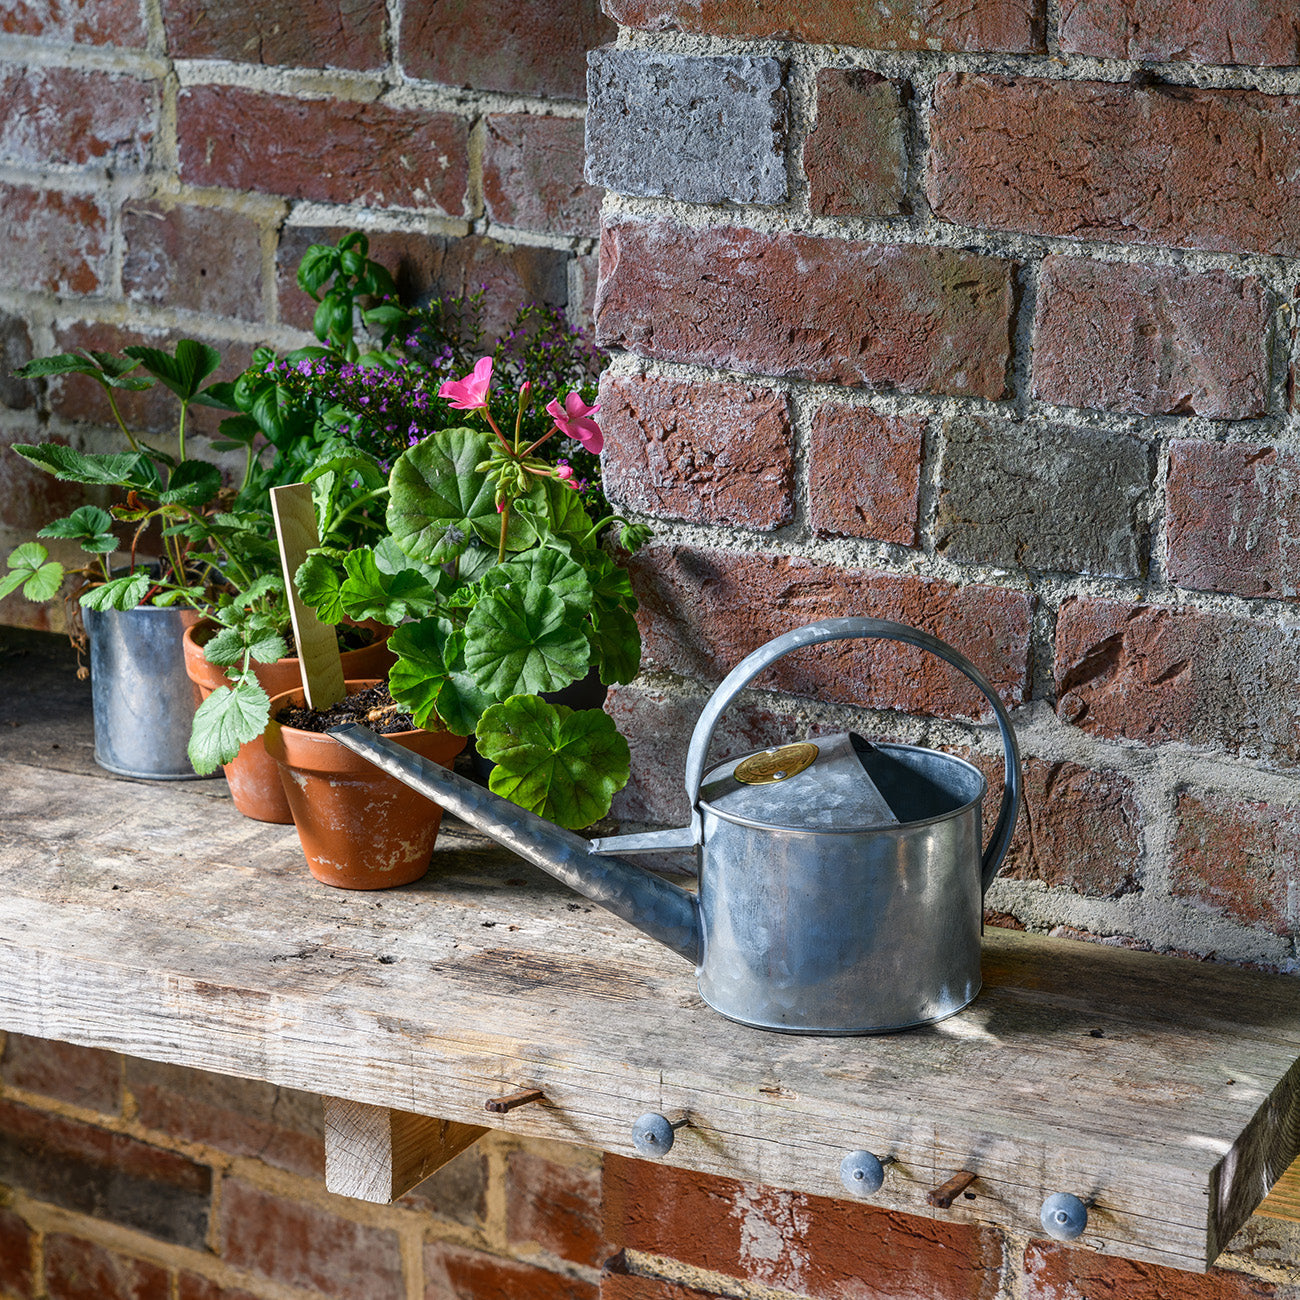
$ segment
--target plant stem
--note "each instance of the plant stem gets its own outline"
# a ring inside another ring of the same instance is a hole
[[[523,451],[522,456],[526,457],[531,454],[538,447],[550,439],[556,433],[560,431],[557,425],[550,429],[547,433],[533,443]]]
[[[182,400],[178,425],[178,439],[179,461],[184,462],[186,458],[185,451],[185,430],[186,418],[189,404],[187,400]]]
[[[135,438],[126,425],[121,415],[111,388],[105,385],[105,392],[113,415],[119,427],[126,438],[132,450],[138,454],[141,449]]]
[[[510,502],[508,498],[501,509],[501,520],[500,537],[497,561],[498,565],[503,563],[505,558],[510,507]]]

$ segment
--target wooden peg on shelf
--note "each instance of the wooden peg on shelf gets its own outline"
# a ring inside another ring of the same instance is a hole
[[[977,1174],[969,1171],[960,1171],[944,1183],[928,1193],[927,1199],[930,1206],[947,1210],[953,1203],[977,1178]]]
[[[545,1096],[542,1090],[534,1088],[524,1090],[502,1097],[488,1099],[485,1104],[485,1109],[492,1113],[506,1113],[519,1107],[544,1100]]]

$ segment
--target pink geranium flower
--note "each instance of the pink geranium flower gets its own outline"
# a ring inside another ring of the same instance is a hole
[[[483,357],[475,365],[472,372],[460,381],[447,380],[443,382],[438,391],[440,397],[447,399],[452,409],[470,411],[488,408],[493,365],[492,357]]]
[[[560,432],[580,443],[593,454],[599,454],[603,446],[603,434],[599,426],[591,416],[600,409],[599,405],[586,406],[579,393],[575,391],[567,394],[562,408],[558,400],[553,400],[545,408]]]

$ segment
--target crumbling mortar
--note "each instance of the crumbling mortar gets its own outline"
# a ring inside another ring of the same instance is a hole
[[[931,84],[944,72],[1033,78],[1039,80],[1127,83],[1138,70],[1168,84],[1210,89],[1255,90],[1271,95],[1300,94],[1300,67],[1261,68],[1244,65],[1205,65],[1182,61],[1123,60],[1087,56],[1032,53],[916,50],[876,50],[846,45],[821,45],[774,39],[749,40],[680,32],[654,33],[620,29],[618,47],[686,57],[743,55],[792,59],[815,69],[827,66],[864,68],[889,77]]]
[[[788,524],[772,532],[799,535],[811,533],[811,491],[809,481],[809,467],[814,409],[799,393],[787,391],[786,396],[791,425],[793,468],[792,476],[793,516]]]
[[[801,63],[786,61],[783,82],[786,91],[787,139],[785,151],[785,164],[788,195],[786,205],[810,216],[810,184],[807,179],[803,161],[808,138],[815,126],[817,102],[815,75]]]
[[[486,118],[481,115],[474,119],[470,126],[467,139],[468,170],[466,187],[465,210],[469,219],[475,223],[487,221],[484,191],[483,165],[487,133]]]
[[[79,44],[62,45],[43,37],[0,35],[0,64],[9,63],[28,69],[64,68],[78,71],[115,73],[135,77],[143,81],[161,79],[171,69],[162,46],[154,48],[152,42],[146,50],[133,50],[120,47]]]
[[[959,249],[986,256],[1017,261],[1038,261],[1051,254],[1104,262],[1170,267],[1193,273],[1220,272],[1239,277],[1257,276],[1265,286],[1284,299],[1300,273],[1300,258],[1286,258],[1264,253],[1193,250],[1155,244],[1073,240],[1065,237],[964,226],[930,216],[878,218],[820,217],[795,211],[788,205],[698,205],[670,199],[629,196],[607,192],[601,215],[607,220],[669,221],[693,230],[737,226],[773,235],[797,234],[885,245],[907,245]]]

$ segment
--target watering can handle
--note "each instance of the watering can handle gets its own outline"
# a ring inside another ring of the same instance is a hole
[[[1001,866],[1014,831],[1021,792],[1021,766],[1017,741],[1008,715],[991,684],[968,659],[936,637],[896,622],[862,617],[824,620],[783,634],[751,653],[726,676],[705,706],[695,726],[686,761],[685,784],[692,811],[692,821],[698,824],[696,807],[713,732],[723,712],[750,682],[777,660],[797,649],[836,640],[861,638],[895,640],[925,649],[961,671],[980,691],[993,708],[1003,744],[1005,772],[1004,787],[998,818],[981,863],[982,889],[986,891]]]

